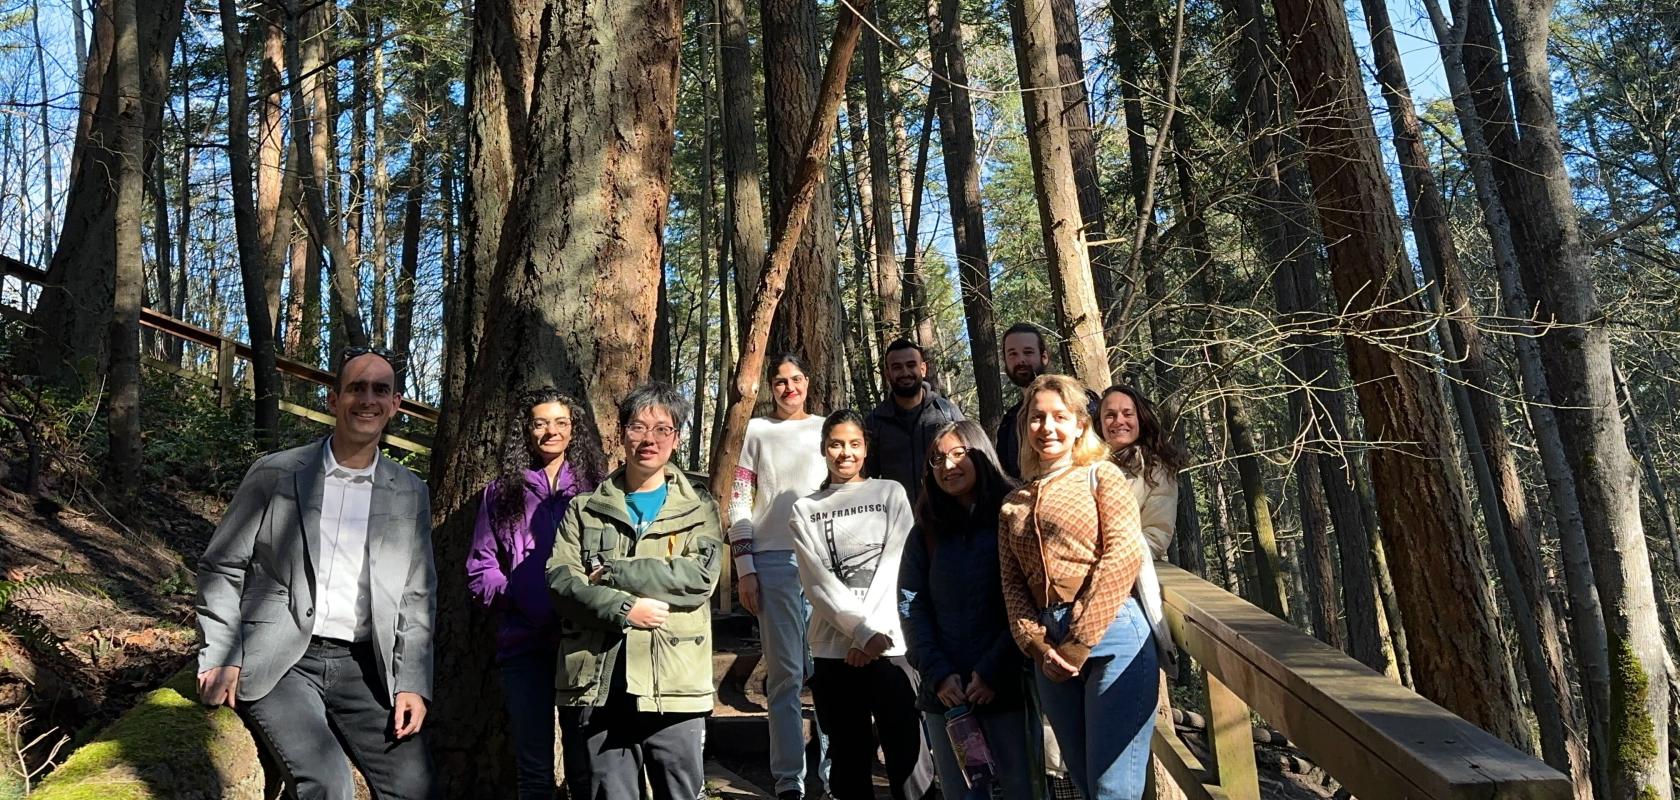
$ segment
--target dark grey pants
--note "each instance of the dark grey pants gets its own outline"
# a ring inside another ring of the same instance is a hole
[[[351,645],[319,639],[313,640],[301,659],[284,675],[270,693],[245,705],[246,715],[264,743],[286,771],[298,800],[352,800],[354,786],[350,768],[351,760],[363,774],[375,800],[432,800],[438,787],[421,733],[398,741],[392,734],[392,709],[370,644]]]
[[[704,788],[703,755],[706,713],[655,713],[635,710],[635,698],[621,689],[613,692],[606,706],[585,708],[569,707],[561,710],[587,739],[588,793],[589,800],[629,800],[643,796],[643,769],[654,800],[697,800]]]

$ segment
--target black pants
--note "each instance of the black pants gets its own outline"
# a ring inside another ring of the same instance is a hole
[[[894,800],[921,800],[932,786],[934,771],[921,724],[921,715],[915,704],[919,681],[905,657],[881,657],[863,667],[850,667],[841,659],[815,658],[811,687],[816,711],[828,736],[831,761],[830,790],[835,800],[871,800],[874,796],[871,774],[878,745],[883,754]]]
[[[624,675],[625,663],[621,652],[605,706],[561,708],[561,721],[569,737],[585,740],[580,759],[575,763],[568,750],[565,763],[569,782],[575,771],[587,775],[587,792],[574,787],[568,790],[572,798],[586,797],[590,800],[636,800],[644,797],[644,768],[647,786],[652,789],[652,800],[695,800],[704,792],[704,749],[706,713],[661,713],[636,710],[636,698],[627,692]]]
[[[289,776],[298,800],[351,800],[353,789],[350,761],[362,772],[375,799],[425,800],[436,796],[437,789],[422,733],[398,741],[392,734],[392,709],[370,644],[347,645],[327,640],[315,640],[268,694],[245,705],[246,717]]]

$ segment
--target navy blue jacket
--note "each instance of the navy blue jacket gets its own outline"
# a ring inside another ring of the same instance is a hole
[[[1018,708],[1022,703],[1023,659],[1008,630],[998,562],[997,516],[995,512],[971,518],[965,530],[944,532],[931,542],[921,524],[913,528],[905,544],[899,573],[899,609],[908,646],[908,660],[920,673],[921,683],[917,705],[920,710],[941,713],[947,709],[935,694],[939,683],[954,673],[966,684],[971,672],[977,672],[998,695],[989,707],[996,709]]]

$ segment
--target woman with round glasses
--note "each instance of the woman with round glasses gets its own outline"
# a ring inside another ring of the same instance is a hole
[[[914,514],[916,520],[904,548],[899,575],[900,606],[909,659],[921,677],[917,705],[925,719],[943,796],[949,800],[981,800],[992,797],[993,785],[968,784],[946,728],[946,712],[965,706],[981,727],[992,756],[996,788],[1006,800],[1026,800],[1032,796],[1021,654],[1009,632],[999,573],[997,528],[1000,506],[1016,484],[1000,468],[995,451],[979,422],[967,420],[942,425],[935,433]]]
[[[558,524],[574,496],[592,491],[604,476],[604,458],[598,434],[580,402],[549,386],[527,393],[516,406],[501,460],[501,475],[484,489],[467,563],[468,586],[474,600],[496,616],[496,657],[509,716],[519,798],[553,798],[555,721],[554,682],[561,627],[551,601],[543,569],[554,543]],[[581,778],[568,768],[568,788]],[[570,768],[574,746],[563,747]]]

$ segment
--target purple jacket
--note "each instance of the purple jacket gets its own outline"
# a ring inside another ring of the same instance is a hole
[[[477,603],[498,613],[497,661],[540,647],[558,648],[559,623],[554,613],[544,572],[560,522],[571,498],[594,489],[575,474],[569,464],[565,464],[557,478],[558,489],[550,490],[547,477],[540,469],[525,471],[523,520],[518,524],[498,530],[493,523],[494,492],[501,482],[492,482],[483,492],[473,538],[466,565],[469,590]]]

